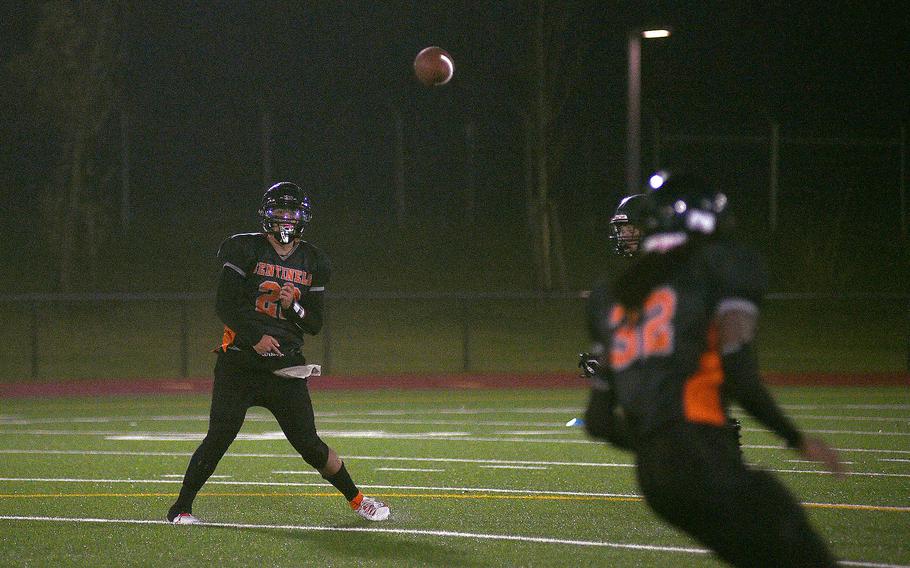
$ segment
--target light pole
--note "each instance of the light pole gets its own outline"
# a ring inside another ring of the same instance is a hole
[[[628,62],[627,79],[627,140],[626,163],[626,185],[627,195],[640,192],[641,132],[641,38],[652,39],[669,37],[670,33],[669,29],[652,29],[650,30],[637,30],[629,32],[627,39]]]

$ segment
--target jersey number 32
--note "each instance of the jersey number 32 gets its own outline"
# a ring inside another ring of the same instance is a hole
[[[673,352],[675,345],[675,334],[673,324],[673,318],[676,312],[677,296],[673,289],[665,286],[656,289],[644,300],[641,318],[636,314],[628,314],[623,306],[617,304],[612,307],[609,319],[610,326],[613,330],[610,360],[612,369],[619,371],[628,367],[637,361],[651,357],[668,355]]]

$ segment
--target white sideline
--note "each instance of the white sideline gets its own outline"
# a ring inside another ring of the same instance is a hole
[[[591,541],[515,535],[479,533],[419,529],[401,529],[366,527],[282,525],[204,522],[195,527],[290,530],[316,532],[349,532],[428,536],[521,542],[541,544],[555,544],[585,547],[599,547],[630,550],[710,555],[711,551],[704,548],[663,546],[603,541]],[[110,524],[156,525],[171,525],[163,520],[82,518],[61,517],[14,516],[0,516],[0,520],[14,521],[87,523]],[[910,565],[904,565],[855,561],[839,561],[841,565],[869,568],[910,568]],[[195,528],[188,530],[200,530]]]

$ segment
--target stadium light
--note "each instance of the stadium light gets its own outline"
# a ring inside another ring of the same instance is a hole
[[[646,30],[641,32],[641,36],[646,39],[650,39],[665,38],[670,36],[671,34],[670,30],[666,29],[655,29],[653,30]]]
[[[627,195],[640,192],[641,132],[641,38],[652,39],[669,37],[671,32],[666,28],[644,30],[635,30],[628,33],[627,49],[628,53],[627,90],[627,142],[626,165],[626,185]]]

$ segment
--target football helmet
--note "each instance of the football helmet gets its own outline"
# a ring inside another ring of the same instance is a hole
[[[274,236],[277,241],[284,244],[290,243],[294,239],[300,237],[305,224],[311,220],[311,202],[309,194],[296,184],[289,182],[280,182],[267,189],[263,196],[258,213],[263,231]]]
[[[642,214],[645,198],[645,194],[634,194],[623,198],[620,202],[610,220],[610,239],[613,243],[614,252],[619,256],[632,257],[637,253],[640,243]]]
[[[658,183],[651,183],[652,189],[647,193],[642,214],[642,232],[645,237],[644,248],[648,251],[658,239],[651,239],[655,235],[662,235],[664,240],[672,246],[671,241],[684,242],[689,235],[714,235],[730,225],[727,195],[714,189],[705,181],[697,176],[681,174],[679,175],[668,175]]]

